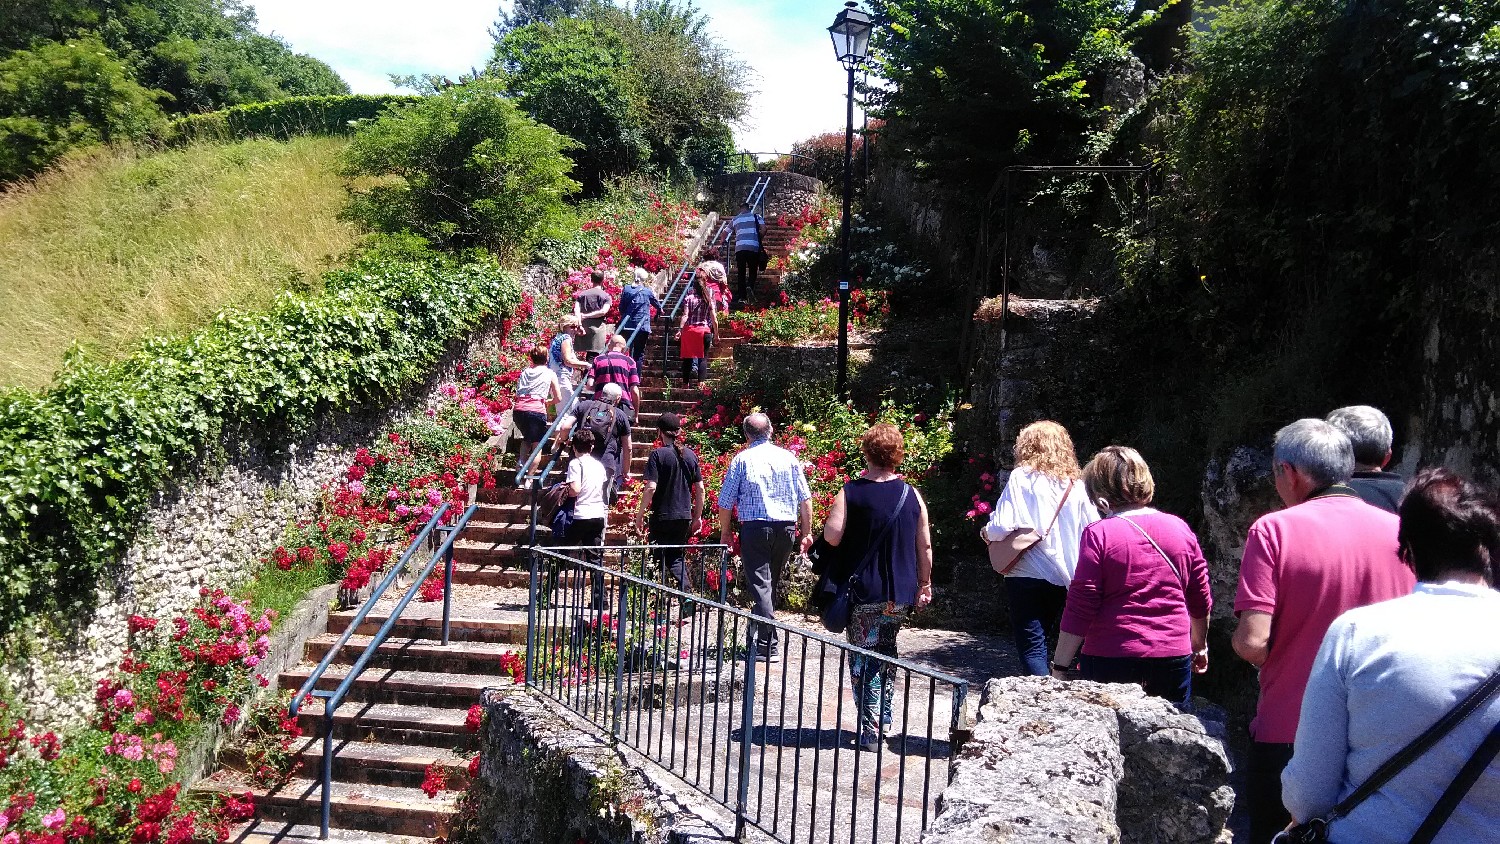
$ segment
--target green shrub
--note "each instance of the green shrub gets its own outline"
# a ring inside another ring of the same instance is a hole
[[[486,315],[512,311],[519,300],[519,285],[492,262],[461,262],[437,256],[412,261],[377,250],[326,276],[324,292],[312,296],[284,294],[267,313],[222,315],[210,326],[188,336],[147,341],[134,356],[105,364],[71,356],[54,386],[41,394],[15,389],[0,395],[0,637],[12,630],[23,617],[52,618],[90,606],[101,572],[125,550],[152,498],[217,448],[225,432],[234,429],[276,444],[306,429],[324,411],[388,402],[421,377],[453,338],[462,336]]]
[[[39,173],[73,147],[143,138],[163,116],[155,100],[159,94],[138,84],[126,66],[105,45],[93,37],[65,43],[45,42],[30,50],[18,50],[0,60],[0,183]]]
[[[506,258],[527,256],[540,239],[557,234],[569,217],[562,199],[580,186],[567,175],[573,165],[563,153],[573,142],[521,113],[497,80],[481,78],[387,112],[358,129],[344,157],[345,175],[376,177],[380,183],[354,196],[348,215],[380,232],[412,231],[448,248],[483,246]]]
[[[301,135],[346,135],[352,133],[358,121],[373,119],[392,106],[414,103],[421,97],[397,95],[331,95],[294,97],[273,101],[240,105],[214,112],[189,115],[172,121],[164,134],[167,143],[184,144],[199,141],[231,141],[262,137],[282,140]]]

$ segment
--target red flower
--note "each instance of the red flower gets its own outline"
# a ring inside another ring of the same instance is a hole
[[[478,704],[474,704],[468,710],[465,722],[466,729],[471,732],[477,732],[482,724],[483,712],[482,707]]]
[[[480,754],[476,754],[470,761],[468,765],[467,771],[469,778],[474,778],[478,776],[480,770],[481,756]]]
[[[420,787],[430,800],[434,798],[447,787],[446,771],[436,762],[426,767],[424,779]]]
[[[303,562],[312,562],[315,557],[315,552],[311,547],[307,546],[298,547],[297,558]]]

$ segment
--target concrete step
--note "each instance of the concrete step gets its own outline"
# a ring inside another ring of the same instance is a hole
[[[450,645],[440,645],[440,626],[433,631],[438,635],[433,638],[405,636],[389,638],[381,644],[367,666],[367,670],[388,670],[393,669],[453,672],[475,675],[501,676],[500,656],[515,649],[493,642],[453,640],[450,624]],[[345,666],[353,664],[368,648],[373,639],[372,635],[353,635],[336,656],[333,665]],[[308,640],[305,649],[305,659],[310,662],[320,662],[338,642],[341,633],[325,633]]]
[[[520,510],[516,515],[517,522],[502,522],[481,521],[476,518],[469,521],[461,535],[461,539],[479,543],[502,544],[516,544],[525,542],[529,531],[529,507]]]
[[[477,701],[484,688],[497,684],[495,676],[444,672],[384,669],[367,669],[354,680],[344,706],[356,706],[360,703],[387,703],[433,707],[467,707]],[[278,679],[279,687],[298,689],[311,675],[315,666],[307,664],[282,672]],[[331,691],[339,687],[347,675],[350,666],[330,666],[318,680],[315,689]]]
[[[306,825],[282,821],[254,820],[248,823],[231,828],[228,841],[234,844],[322,844],[326,841],[338,844],[373,844],[432,844],[429,837],[391,835],[363,830],[353,830],[330,827],[328,840],[320,838],[320,828],[316,824]]]
[[[334,742],[333,776],[336,781],[348,783],[364,783],[405,788],[420,788],[429,766],[436,765],[446,776],[449,787],[456,790],[466,788],[469,782],[467,767],[472,754],[463,755],[447,749],[342,739]],[[301,763],[298,774],[315,780],[321,778],[323,766],[323,740],[319,737],[310,737],[293,751]]]
[[[331,791],[331,819],[333,824],[345,829],[368,829],[390,834],[431,838],[447,835],[451,821],[456,813],[459,791],[441,792],[431,800],[419,789],[334,781]],[[258,819],[316,826],[320,820],[322,781],[298,776],[271,790],[252,789]],[[222,785],[211,779],[196,786],[195,790],[210,792],[219,790],[243,794],[244,786]]]
[[[450,641],[498,643],[524,645],[526,637],[524,617],[519,624],[497,619],[456,616],[450,619]],[[395,624],[392,634],[406,638],[437,639],[441,637],[441,618],[415,618],[401,617]],[[352,610],[330,614],[327,630],[332,634],[340,634],[347,629],[356,613]],[[369,636],[375,634],[388,618],[387,614],[372,612],[359,626],[357,633]],[[522,572],[505,572],[515,577],[521,586],[529,582],[529,574]]]
[[[465,753],[477,750],[477,734],[466,726],[468,708],[446,708],[345,702],[335,711],[333,735],[336,741],[376,742],[406,746],[437,747]],[[323,700],[315,699],[299,710],[298,723],[306,735],[321,738],[323,725]]]

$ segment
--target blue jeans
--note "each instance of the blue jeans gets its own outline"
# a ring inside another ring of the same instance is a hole
[[[1026,673],[1032,676],[1049,676],[1051,672],[1048,634],[1055,630],[1060,620],[1068,591],[1043,579],[1008,575],[1004,580],[1015,644]]]
[[[1103,657],[1084,654],[1079,658],[1083,679],[1101,682],[1126,683],[1139,683],[1147,694],[1163,698],[1175,704],[1187,704],[1191,698],[1191,655],[1176,657]]]
[[[890,723],[896,675],[895,667],[891,664],[874,660],[861,654],[849,653],[849,665],[852,682],[851,688],[862,734],[880,733],[881,723]],[[856,605],[846,632],[850,644],[893,658],[897,657],[896,634],[911,610],[907,605],[896,605],[895,615],[885,614],[886,603]]]

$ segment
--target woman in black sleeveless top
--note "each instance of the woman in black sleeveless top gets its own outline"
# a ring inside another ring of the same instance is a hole
[[[904,441],[897,427],[884,423],[873,426],[860,439],[867,470],[844,487],[835,499],[823,532],[826,542],[839,548],[840,572],[833,572],[837,582],[845,582],[852,573],[860,576],[854,592],[855,609],[845,634],[852,645],[897,658],[896,634],[912,609],[930,603],[932,554],[927,508],[919,493],[895,473],[904,455]],[[895,674],[893,665],[859,655],[851,655],[850,662],[855,708],[859,715],[859,747],[875,751],[891,724]]]

